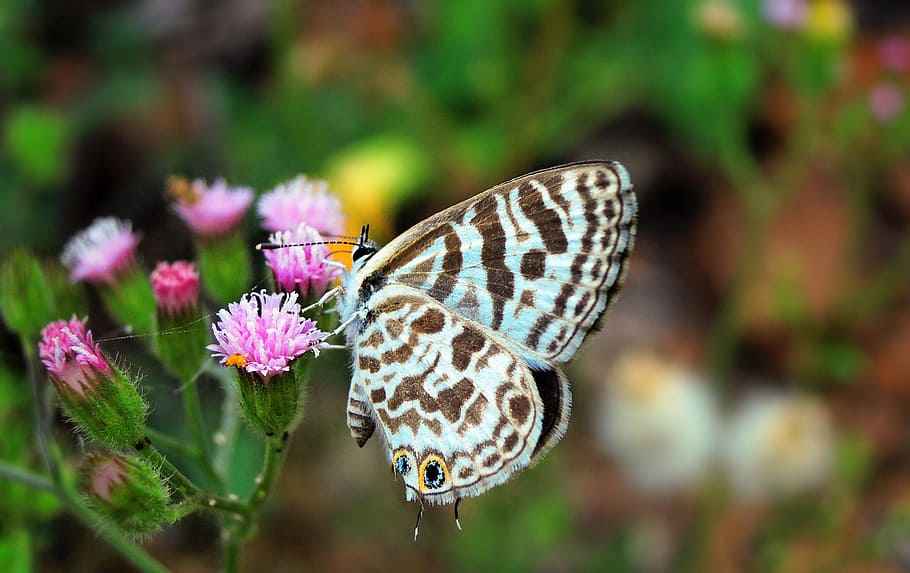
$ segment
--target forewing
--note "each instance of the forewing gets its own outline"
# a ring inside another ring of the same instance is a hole
[[[495,187],[425,220],[385,247],[365,269],[365,283],[400,284],[419,289],[462,316],[502,334],[509,345],[535,367],[554,366],[569,360],[609,305],[622,283],[628,254],[633,247],[637,204],[626,169],[614,161],[570,165],[529,174]]]
[[[383,288],[370,298],[366,317],[353,341],[355,385],[362,388],[393,465],[404,481],[409,501],[418,498],[430,503],[452,503],[458,498],[479,495],[528,465],[538,447],[545,420],[545,407],[538,392],[534,374],[520,357],[498,340],[495,333],[456,314],[422,292],[401,285]],[[550,415],[547,444],[564,429],[563,414]]]

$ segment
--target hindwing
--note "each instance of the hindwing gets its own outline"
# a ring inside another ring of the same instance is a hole
[[[430,503],[452,503],[458,498],[475,496],[503,482],[554,443],[565,430],[570,400],[564,378],[554,370],[535,372],[494,331],[450,311],[427,293],[409,287],[397,285],[384,287],[370,298],[365,320],[361,323],[354,349],[354,376],[349,403],[349,425],[358,442],[371,424],[363,422],[362,414],[368,413],[381,432],[393,467],[405,482],[408,500],[419,498]]]

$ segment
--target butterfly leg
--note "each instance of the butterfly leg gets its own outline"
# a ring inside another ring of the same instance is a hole
[[[343,322],[326,337],[327,338],[334,336],[344,331],[349,325],[355,321],[363,318],[366,311],[362,310],[353,313],[350,318]]]
[[[458,497],[456,500],[454,506],[454,512],[455,522],[459,530],[463,530],[460,523],[459,514],[459,506],[462,498]]]
[[[418,498],[419,504],[419,508],[416,522],[414,530],[414,541],[416,542],[418,536],[419,530],[419,526],[424,510],[424,505],[422,499]]]
[[[302,309],[300,313],[304,313],[317,307],[321,308],[329,301],[336,298],[341,294],[343,290],[341,286],[337,286],[327,291],[314,303]]]

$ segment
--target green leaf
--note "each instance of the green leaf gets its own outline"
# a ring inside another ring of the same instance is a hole
[[[69,138],[70,126],[65,117],[58,111],[37,106],[27,105],[11,111],[4,127],[4,141],[7,152],[24,176],[35,184],[52,184],[62,177],[67,160],[66,156]]]

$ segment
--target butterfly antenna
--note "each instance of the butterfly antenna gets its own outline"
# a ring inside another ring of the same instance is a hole
[[[271,242],[259,243],[255,245],[256,250],[272,250],[284,248],[303,247],[318,245],[345,245],[358,246],[362,243],[347,241],[332,240],[330,241],[319,241],[296,243],[275,243]]]
[[[463,531],[462,527],[460,523],[459,514],[459,506],[462,498],[456,498],[454,508],[454,512],[455,522],[459,530],[459,531]]]
[[[414,541],[416,542],[418,535],[419,531],[419,527],[424,511],[424,505],[422,499],[419,499],[419,509],[415,526],[414,531]]]

